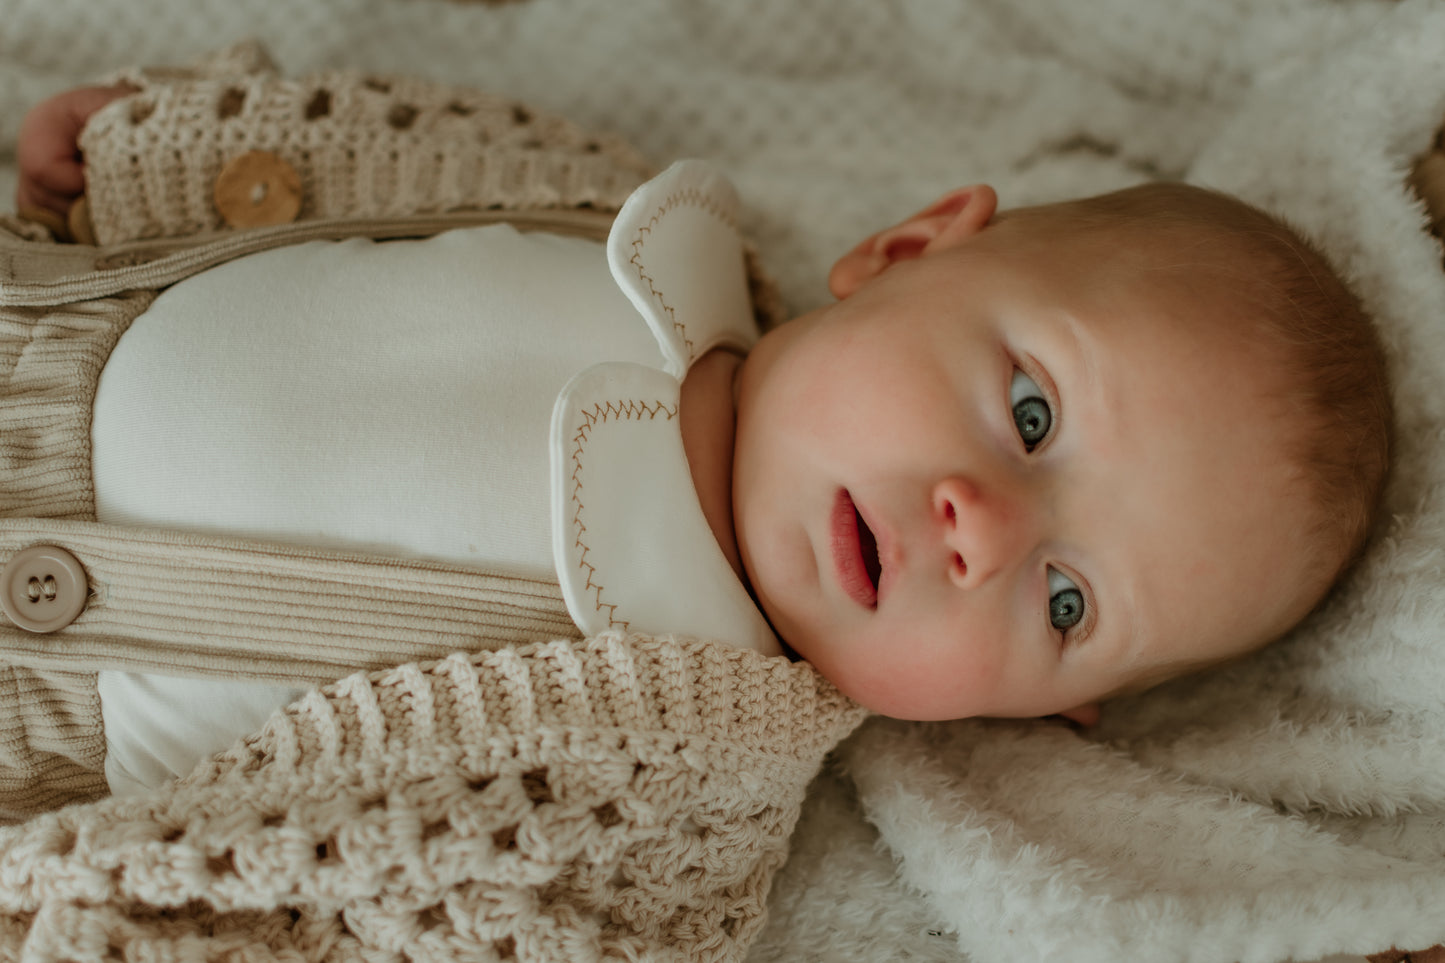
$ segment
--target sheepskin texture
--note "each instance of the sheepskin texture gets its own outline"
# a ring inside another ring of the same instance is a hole
[[[735,180],[748,207],[743,224],[796,312],[824,302],[827,266],[857,239],[962,182],[990,181],[1008,206],[1105,191],[1150,179],[1182,178],[1234,192],[1287,218],[1320,243],[1380,323],[1397,389],[1399,454],[1383,520],[1364,561],[1324,608],[1287,639],[1243,662],[1107,706],[1104,724],[1083,734],[1052,722],[870,723],[844,744],[811,796],[751,960],[1163,960],[1258,963],[1445,942],[1445,660],[1441,660],[1445,558],[1445,285],[1440,252],[1402,178],[1445,117],[1445,5],[1438,0],[1113,0],[1106,4],[1053,0],[720,0],[474,4],[418,0],[139,0],[98,6],[82,0],[6,0],[0,37],[0,143],[11,143],[24,109],[43,96],[129,62],[177,62],[246,36],[260,37],[289,75],[333,67],[408,73],[507,92],[590,126],[620,132],[659,164],[684,155],[712,158]]]

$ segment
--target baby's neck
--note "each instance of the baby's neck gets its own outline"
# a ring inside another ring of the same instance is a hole
[[[726,349],[714,349],[695,362],[688,371],[680,389],[679,416],[684,449],[700,505],[718,544],[737,575],[746,582],[734,532],[731,494],[736,418],[734,385],[743,361],[742,356]]]

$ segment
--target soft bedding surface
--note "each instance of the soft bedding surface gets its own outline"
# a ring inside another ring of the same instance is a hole
[[[279,4],[255,0],[0,0],[0,143],[11,145],[22,113],[35,100],[129,62],[177,62],[243,37],[261,38],[288,74],[333,66],[413,74],[504,91],[592,126],[620,131],[659,164],[683,155],[712,158],[736,181],[747,207],[744,223],[795,312],[823,302],[827,266],[861,236],[961,183],[992,182],[1006,206],[1096,192],[1155,178],[1183,178],[1232,191],[1286,216],[1320,242],[1381,323],[1397,381],[1399,454],[1384,521],[1364,562],[1324,610],[1287,640],[1240,664],[1109,706],[1102,726],[1082,734],[1048,722],[870,723],[844,745],[812,790],[790,861],[774,883],[771,920],[752,959],[1113,960],[1128,957],[1259,963],[1445,942],[1445,591],[1441,591],[1445,410],[1445,276],[1403,175],[1445,116],[1445,5],[1435,0],[1119,0],[1095,5],[1058,0],[789,0],[454,3],[437,0],[337,0]],[[10,194],[13,155],[0,186]]]

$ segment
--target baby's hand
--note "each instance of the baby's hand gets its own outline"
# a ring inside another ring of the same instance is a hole
[[[83,165],[78,146],[79,135],[89,117],[106,104],[135,91],[127,86],[77,88],[54,96],[34,107],[22,120],[17,144],[18,182],[15,207],[19,213],[49,211],[64,219],[71,205],[84,191]]]

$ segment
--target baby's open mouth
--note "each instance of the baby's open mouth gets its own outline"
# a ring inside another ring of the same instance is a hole
[[[846,490],[839,490],[833,508],[830,524],[830,549],[841,586],[848,596],[866,608],[876,609],[881,569],[876,538]]]

